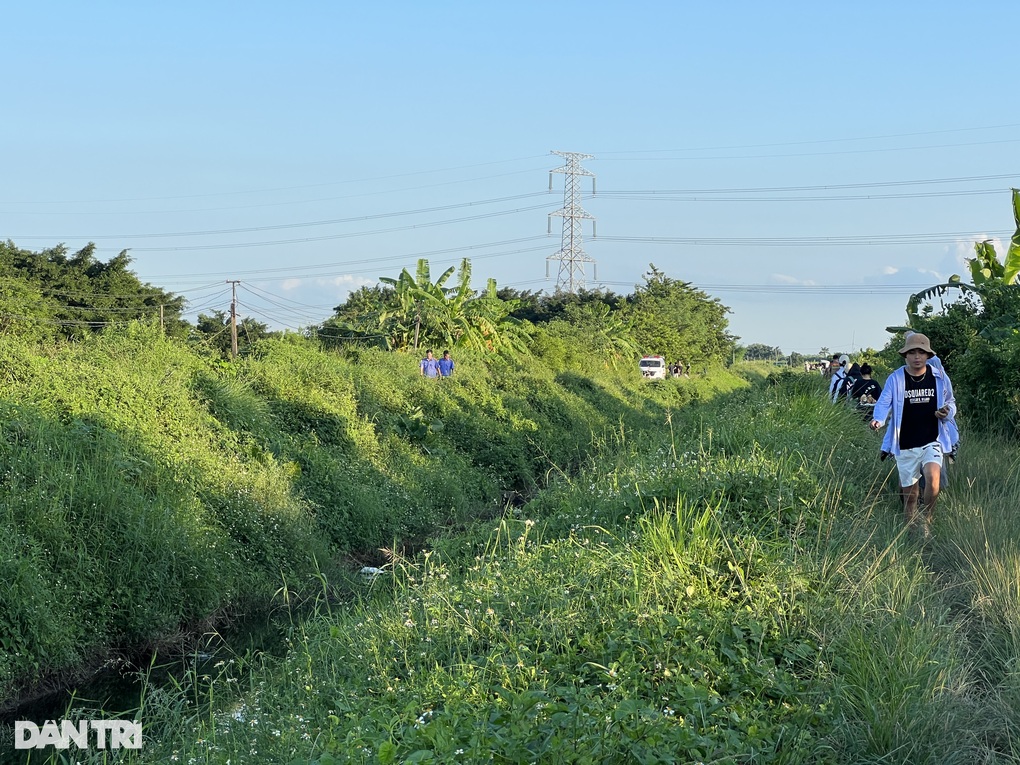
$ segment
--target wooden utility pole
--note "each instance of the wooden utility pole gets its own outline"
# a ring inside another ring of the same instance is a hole
[[[421,321],[421,305],[419,301],[415,301],[416,315],[414,341],[414,350],[418,349],[420,327]]]
[[[225,280],[232,285],[232,298],[230,310],[231,346],[231,360],[235,360],[238,354],[236,310],[236,286],[240,280]]]

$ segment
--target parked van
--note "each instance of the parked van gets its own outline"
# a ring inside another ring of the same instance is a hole
[[[639,369],[644,379],[665,379],[667,376],[667,365],[663,356],[656,355],[643,356],[639,363]]]

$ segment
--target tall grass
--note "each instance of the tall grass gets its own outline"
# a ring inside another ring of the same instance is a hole
[[[350,558],[379,564],[379,547],[418,547],[431,532],[497,514],[504,492],[530,493],[545,483],[551,470],[573,471],[594,447],[591,434],[619,426],[642,428],[656,421],[681,386],[649,386],[608,369],[585,380],[560,378],[531,358],[458,357],[458,377],[438,383],[420,378],[413,357],[369,351],[353,356],[324,352],[297,337],[265,342],[235,365],[208,358],[146,326],[134,325],[74,344],[41,347],[9,337],[0,338],[0,476],[0,582],[0,706],[31,686],[103,665],[107,659],[181,641],[235,612],[268,606],[282,578],[297,590],[316,588],[318,572],[339,572]]]
[[[526,508],[527,516],[505,515],[478,544],[448,545],[413,559],[398,558],[353,605],[299,624],[288,656],[263,681],[276,692],[243,698],[245,724],[236,723],[237,706],[225,708],[191,735],[205,744],[178,746],[178,755],[215,763],[247,753],[322,762],[471,761],[529,762],[724,761],[798,762],[826,760],[833,713],[814,675],[820,649],[811,635],[807,609],[813,600],[808,570],[791,555],[791,543],[817,524],[808,518],[829,463],[810,460],[811,447],[777,461],[760,446],[743,455],[735,445],[746,427],[746,416],[712,425],[714,436],[677,443],[666,428],[606,432],[614,441],[609,470],[597,459],[575,476],[565,473]],[[729,416],[737,405],[756,411],[773,393],[719,404],[717,411]],[[715,414],[672,413],[673,435]],[[833,437],[823,428],[796,434],[803,448]],[[221,731],[213,750],[205,725]]]
[[[434,538],[419,554],[392,549],[376,577],[317,572],[323,591],[314,615],[293,620],[284,657],[226,663],[193,686],[164,687],[147,698],[146,749],[125,761],[360,763],[431,762],[1018,763],[1017,552],[1012,499],[1016,494],[1015,447],[970,436],[939,505],[933,544],[921,548],[904,536],[892,465],[877,460],[878,442],[854,413],[826,402],[816,377],[782,374],[748,390],[734,378],[615,390],[608,379],[557,378],[544,371],[504,381],[499,364],[467,359],[477,372],[445,388],[398,376],[400,357],[363,357],[349,378],[375,392],[329,403],[332,371],[299,347],[272,346],[243,373],[244,390],[221,393],[221,422],[239,423],[223,407],[255,394],[268,402],[253,421],[303,423],[275,435],[257,430],[277,464],[296,463],[295,484],[317,497],[309,472],[322,470],[330,455],[348,459],[349,471],[369,465],[382,484],[394,464],[413,473],[400,486],[412,496],[434,472],[436,495],[460,459],[492,433],[522,457],[503,467],[483,458],[492,487],[532,490],[529,504],[493,515],[462,516],[459,529]],[[411,406],[448,426],[408,441],[388,406]],[[307,446],[310,429],[323,447],[315,461],[288,450],[289,438]],[[313,501],[315,522],[324,529],[332,506]],[[563,392],[529,408],[538,388]],[[585,436],[563,434],[572,419],[586,423]],[[501,384],[500,394],[481,385],[482,369]],[[262,367],[276,354],[287,374]],[[419,505],[414,512],[430,518],[433,506]]]
[[[171,753],[200,762],[279,760],[306,762],[751,762],[820,763],[1017,762],[1014,616],[1005,610],[1016,582],[1007,555],[972,579],[962,552],[971,499],[957,487],[978,485],[968,466],[980,460],[986,445],[968,439],[968,456],[953,468],[954,489],[943,496],[934,547],[918,548],[905,538],[887,464],[877,462],[875,439],[851,413],[832,407],[800,380],[670,413],[658,431],[606,431],[616,449],[575,475],[563,474],[524,508],[414,558],[394,558],[385,574],[354,586],[354,601],[296,625],[287,657],[258,676],[259,689],[205,715],[190,734],[177,730],[143,758],[154,762]]]

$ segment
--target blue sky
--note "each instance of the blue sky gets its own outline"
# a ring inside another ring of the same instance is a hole
[[[296,328],[320,321],[353,289],[428,257],[434,276],[468,256],[478,288],[488,279],[527,290],[554,290],[557,265],[546,260],[560,249],[560,218],[547,235],[548,214],[563,206],[563,174],[548,175],[564,161],[550,151],[591,153],[582,205],[597,221],[584,224],[584,250],[597,264],[586,283],[629,294],[652,263],[670,277],[692,282],[731,308],[730,329],[742,339],[805,353],[884,345],[887,325],[902,323],[909,294],[962,272],[976,240],[1008,238],[1013,230],[1009,188],[1020,185],[1020,113],[1015,105],[1017,58],[1012,39],[1020,18],[1016,2],[778,3],[295,2],[56,3],[43,1],[4,9],[2,157],[0,236],[33,251],[63,243],[73,252],[93,240],[104,260],[128,248],[140,278],[188,297],[192,312],[228,309],[231,280],[238,280],[239,311],[274,326]]]

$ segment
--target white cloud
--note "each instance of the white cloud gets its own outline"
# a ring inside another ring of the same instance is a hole
[[[958,270],[965,269],[967,261],[975,257],[975,244],[984,241],[991,241],[996,252],[1001,257],[1008,249],[1008,247],[1001,238],[988,236],[983,234],[978,235],[967,239],[959,239],[954,242],[952,253],[954,267]]]
[[[777,281],[784,284],[810,286],[816,286],[817,284],[814,280],[806,279],[801,279],[785,274],[771,274],[772,278]]]
[[[872,285],[879,285],[890,286],[899,285],[912,290],[919,290],[935,284],[947,281],[948,277],[933,269],[927,268],[885,266],[879,272],[863,276],[862,283]]]
[[[317,285],[325,287],[339,287],[349,292],[364,286],[368,286],[376,284],[377,280],[354,276],[355,275],[342,275],[337,277],[327,278],[321,278],[316,280]]]
[[[351,275],[341,275],[334,277],[304,278],[291,278],[283,280],[279,285],[281,290],[292,293],[297,290],[322,295],[346,294],[363,286],[368,286],[376,284],[377,280]]]

